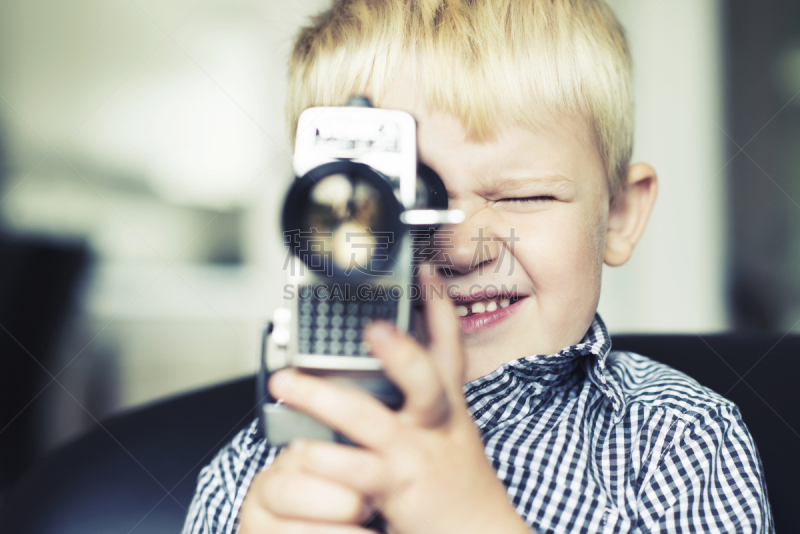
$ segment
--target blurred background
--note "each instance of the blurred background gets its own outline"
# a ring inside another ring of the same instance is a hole
[[[283,119],[286,63],[293,36],[309,16],[329,6],[329,1],[181,0],[20,0],[0,2],[0,495],[38,455],[78,435],[111,414],[176,393],[255,372],[260,326],[280,302],[284,255],[276,217],[291,171],[291,154]],[[660,196],[644,237],[629,265],[605,271],[600,311],[612,332],[712,332],[726,330],[800,331],[800,6],[790,0],[609,0],[628,31],[636,63],[637,129],[634,159],[651,163],[660,174]]]

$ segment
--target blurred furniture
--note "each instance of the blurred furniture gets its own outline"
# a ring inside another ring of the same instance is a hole
[[[255,417],[255,379],[251,377],[175,398],[115,418],[47,457],[23,480],[0,513],[0,531],[21,534],[115,534],[180,532],[199,471],[221,446]],[[705,336],[683,335],[613,336],[614,349],[639,352],[673,366],[738,403],[760,451],[778,533],[792,531],[796,522],[794,507],[800,494],[796,486],[800,476],[800,401],[797,384],[800,373],[800,336],[779,336],[726,334]],[[747,375],[740,383],[737,375]]]
[[[69,316],[77,288],[90,260],[89,252],[84,245],[38,239],[4,236],[0,233],[0,430],[0,496],[3,489],[17,481],[37,455],[36,421],[39,405],[43,398],[39,394],[50,378],[49,372],[56,375],[59,371],[54,364],[54,349],[64,323]]]

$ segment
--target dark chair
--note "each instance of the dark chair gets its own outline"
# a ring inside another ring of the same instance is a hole
[[[84,534],[179,533],[193,493],[199,470],[232,435],[251,421],[255,413],[255,378],[247,378],[165,401],[113,419],[44,459],[17,487],[0,514],[0,532],[19,534]],[[796,487],[800,476],[800,392],[800,336],[748,336],[732,334],[697,337],[692,335],[614,336],[614,349],[639,352],[678,368],[738,404],[760,450],[778,533],[794,530],[796,521],[793,510],[800,494]]]
[[[61,370],[57,365],[55,349],[66,322],[74,310],[85,274],[90,266],[91,259],[87,247],[81,243],[61,242],[32,237],[15,237],[4,235],[0,228],[0,430],[0,494],[19,479],[40,452],[37,448],[36,431],[44,397],[37,395],[48,381],[51,373],[56,374]]]

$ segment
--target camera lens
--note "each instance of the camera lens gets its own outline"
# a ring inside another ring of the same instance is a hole
[[[378,242],[372,230],[380,226],[379,210],[381,205],[380,192],[371,184],[356,175],[348,175],[337,173],[326,177],[315,184],[310,191],[310,203],[302,217],[302,224],[307,228],[316,228],[323,237],[336,267],[342,270],[350,268],[361,269],[368,268],[370,253],[375,251]]]
[[[446,210],[448,207],[448,198],[447,191],[443,182],[437,173],[433,169],[422,163],[418,163],[417,174],[417,198],[421,200],[419,207],[427,209]]]
[[[283,214],[284,236],[294,235],[294,252],[313,270],[333,275],[358,273],[370,274],[382,271],[392,263],[391,257],[402,228],[399,219],[401,207],[388,180],[366,165],[347,161],[342,161],[321,165],[295,181],[287,196]]]

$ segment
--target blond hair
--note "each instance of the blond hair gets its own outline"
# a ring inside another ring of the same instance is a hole
[[[624,30],[608,6],[601,0],[335,0],[332,8],[316,17],[297,37],[290,61],[287,106],[287,124],[293,137],[301,111],[311,106],[341,106],[353,95],[368,95],[379,107],[381,97],[405,55],[420,58],[427,106],[457,115],[471,140],[492,139],[498,122],[504,121],[534,127],[541,118],[541,109],[549,110],[553,115],[568,114],[586,119],[593,129],[599,152],[606,169],[612,201],[620,192],[631,158],[633,129],[632,65]]]

